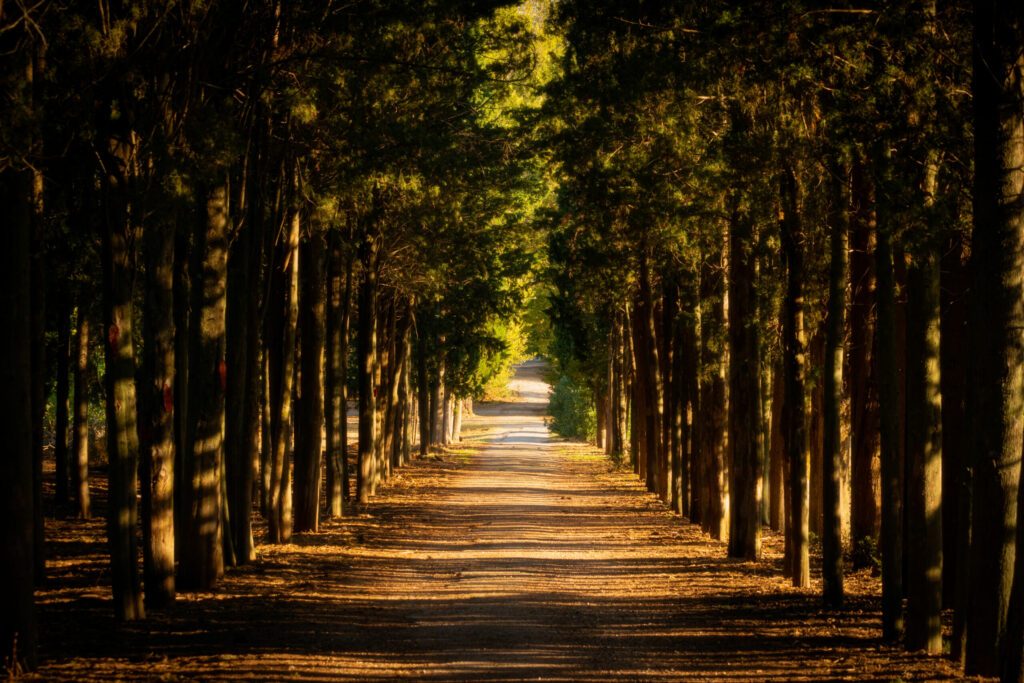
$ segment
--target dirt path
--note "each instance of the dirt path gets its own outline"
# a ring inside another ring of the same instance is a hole
[[[787,589],[773,561],[757,565],[724,559],[724,548],[670,514],[625,472],[613,472],[602,455],[587,447],[551,440],[542,418],[547,387],[539,382],[537,365],[526,365],[513,385],[523,401],[478,407],[479,416],[466,424],[476,443],[404,469],[366,514],[326,525],[325,531],[280,548],[264,547],[255,566],[230,573],[219,593],[187,596],[168,612],[152,616],[144,625],[117,628],[111,621],[103,587],[76,583],[67,568],[63,586],[46,590],[43,617],[48,664],[39,674],[46,679],[124,679],[387,680],[398,678],[441,680],[665,680],[934,679],[953,675],[943,660],[909,656],[877,646],[877,597],[855,595],[843,620],[818,609],[816,595]]]

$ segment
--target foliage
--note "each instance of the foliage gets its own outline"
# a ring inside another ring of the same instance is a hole
[[[554,386],[549,402],[548,411],[552,418],[550,426],[555,433],[568,438],[585,439],[592,439],[596,432],[596,418],[592,392],[584,385],[578,384],[566,375],[562,375]]]

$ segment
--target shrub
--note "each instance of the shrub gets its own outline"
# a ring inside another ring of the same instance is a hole
[[[554,432],[567,438],[590,439],[596,435],[596,416],[592,394],[587,387],[574,383],[570,377],[563,375],[558,380],[549,400],[548,411],[552,418],[551,426]]]

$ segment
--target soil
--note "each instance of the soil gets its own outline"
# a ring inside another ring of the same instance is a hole
[[[33,678],[44,680],[487,680],[928,680],[957,678],[956,669],[944,658],[913,655],[880,644],[879,581],[868,572],[848,575],[848,608],[840,614],[820,608],[820,586],[795,591],[781,576],[781,539],[768,534],[764,560],[756,563],[725,559],[725,546],[665,509],[627,470],[613,468],[604,454],[590,446],[554,439],[545,427],[546,388],[537,361],[519,367],[513,386],[518,401],[476,406],[476,415],[466,419],[463,443],[401,469],[367,508],[281,546],[261,545],[255,563],[229,572],[216,592],[181,595],[175,605],[138,623],[120,625],[113,622],[102,521],[49,521],[50,580],[39,593],[43,663]]]

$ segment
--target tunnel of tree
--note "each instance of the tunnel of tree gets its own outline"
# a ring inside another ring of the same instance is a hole
[[[844,579],[865,570],[877,577],[877,639],[949,658],[966,674],[1024,680],[1024,4],[1004,0],[891,2],[603,2],[580,0],[377,2],[0,2],[0,200],[4,209],[0,256],[0,531],[0,658],[11,675],[39,666],[37,596],[60,549],[47,535],[54,518],[83,526],[94,515],[106,519],[108,608],[119,623],[147,620],[186,593],[213,591],[234,568],[259,561],[259,549],[373,513],[381,490],[406,466],[456,445],[477,401],[499,398],[516,362],[542,355],[549,365],[551,430],[564,437],[589,441],[637,478],[679,524],[695,524],[736,561],[762,563],[766,538],[784,543],[781,575],[844,619]]]

